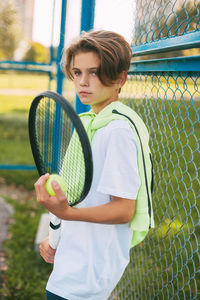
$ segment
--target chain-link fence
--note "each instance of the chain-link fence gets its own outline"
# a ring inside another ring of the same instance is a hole
[[[194,31],[198,31],[200,28],[200,21],[199,17],[200,1],[198,0],[136,0],[136,19],[134,39],[133,44],[138,45],[148,43],[171,37],[183,35],[189,32]]]
[[[168,53],[164,51],[165,44],[158,44],[154,48],[154,43],[162,40],[167,44],[172,37],[176,39],[170,47],[171,51],[179,44],[183,45],[177,54],[181,55],[182,49],[192,48],[194,40],[190,39],[190,31],[199,31],[200,13],[199,15],[200,1],[137,0],[135,35],[133,39],[133,54],[135,49],[140,61],[134,61],[130,70],[129,79],[121,94],[122,101],[128,104],[143,118],[150,132],[150,144],[152,152],[154,167],[154,180],[153,203],[156,227],[151,230],[145,241],[131,250],[131,261],[123,277],[112,295],[111,299],[115,300],[148,299],[200,299],[200,240],[199,165],[200,160],[199,153],[200,126],[199,121],[200,99],[200,57],[195,57],[195,65],[191,63],[194,57],[172,57],[167,61]],[[144,55],[145,47],[151,50],[151,60],[141,61],[140,50],[142,49]],[[190,46],[184,46],[184,40],[179,39],[185,35],[190,42]],[[163,59],[158,59],[154,52],[162,53]],[[146,46],[137,50],[142,44]]]

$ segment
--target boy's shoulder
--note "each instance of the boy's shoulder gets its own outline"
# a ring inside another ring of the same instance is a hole
[[[109,126],[116,126],[121,125],[128,126],[126,125],[128,121],[128,123],[135,132],[135,128],[143,135],[148,136],[148,131],[142,119],[133,109],[119,101],[115,101],[107,105],[101,112],[96,115],[92,112],[90,111],[86,113],[83,113],[79,115],[85,127],[86,128],[91,127],[94,131],[106,126],[111,123],[113,124]],[[123,120],[127,122],[112,122],[116,120]]]
[[[96,127],[95,133],[97,130],[99,135],[100,133],[100,136],[104,136],[104,138],[108,137],[108,141],[111,137],[116,137],[118,138],[126,133],[132,134],[133,132],[128,120],[120,119],[113,119],[115,120],[110,120],[110,122],[105,124],[105,126],[98,126],[98,130]]]

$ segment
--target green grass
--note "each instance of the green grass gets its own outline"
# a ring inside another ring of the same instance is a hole
[[[0,294],[3,295],[5,300],[9,300],[18,299],[23,300],[30,299],[32,300],[45,299],[45,286],[52,266],[46,264],[34,249],[34,242],[41,214],[44,210],[40,206],[36,204],[36,200],[30,201],[30,200],[25,203],[8,198],[6,199],[13,207],[15,212],[12,218],[15,221],[11,222],[10,231],[11,238],[7,240],[4,248],[8,265],[8,269],[2,273],[3,284],[0,290]],[[21,95],[0,95],[0,164],[19,165],[34,165],[28,137],[28,111],[33,97]],[[8,78],[8,74],[0,74],[0,88],[31,88],[44,90],[43,86],[47,86],[47,79],[43,76],[29,76],[23,74],[19,75],[12,74]],[[34,189],[34,184],[38,176],[37,171],[30,171],[0,170],[0,177],[4,178],[7,184],[14,184],[18,186],[23,185],[26,189],[30,191]]]
[[[142,116],[150,131],[150,145],[152,150],[154,165],[154,189],[153,200],[156,228],[151,231],[146,240],[132,251],[132,260],[123,277],[113,299],[131,299],[133,291],[135,299],[173,299],[196,299],[195,295],[199,294],[200,279],[198,275],[200,261],[198,240],[200,233],[199,214],[200,216],[199,193],[199,184],[197,180],[199,176],[199,139],[200,135],[199,114],[200,105],[199,101],[171,101],[152,98],[129,100],[132,106]],[[16,218],[17,229],[12,228],[12,238],[6,246],[9,264],[10,268],[6,274],[6,293],[10,296],[6,299],[43,299],[42,293],[48,274],[46,266],[35,254],[33,250],[33,242],[41,210],[30,203],[22,204],[18,203],[16,207]],[[28,110],[31,100],[31,96],[17,97],[8,96],[0,96],[0,164],[23,164],[34,165],[28,139],[27,122]],[[0,171],[0,177],[4,177],[8,183],[22,184],[29,190],[33,189],[33,184],[38,176],[36,172],[22,171],[6,171]],[[42,76],[35,85],[40,89],[43,82]],[[17,243],[20,233],[23,237],[18,249]],[[34,284],[30,275],[22,276],[31,272],[33,267]],[[20,298],[24,294],[22,290],[24,284],[27,298]],[[28,86],[29,79],[24,77],[24,85]],[[41,271],[43,275],[42,284],[40,285],[41,278],[39,274]],[[24,267],[18,261],[22,258],[24,262]],[[168,78],[164,84],[172,83]],[[23,255],[23,248],[27,248],[27,252]],[[189,79],[188,86],[194,82]],[[31,263],[35,259],[35,268]],[[179,83],[183,81],[179,77]],[[13,205],[17,204],[9,200]],[[25,226],[27,232],[23,231]]]
[[[22,116],[12,115],[14,116],[1,117],[0,115],[0,120],[1,124],[0,128],[1,142],[0,147],[1,157],[0,162],[2,163],[7,160],[7,163],[22,164],[33,163],[32,156],[29,148],[28,133],[27,120],[27,116]]]
[[[48,75],[38,74],[40,73],[35,74],[27,73],[5,72],[1,72],[0,75],[0,89],[22,89],[39,90],[44,91],[42,90],[47,90],[49,85],[49,79]],[[53,80],[52,85],[52,89],[55,89],[55,80]]]
[[[8,269],[2,273],[3,284],[0,288],[0,293],[4,298],[6,300],[12,300],[16,299],[25,300],[29,299],[32,300],[45,299],[45,288],[48,277],[52,268],[52,265],[46,264],[34,249],[34,242],[40,216],[43,211],[41,207],[37,205],[35,201],[29,201],[25,203],[21,203],[8,198],[7,197],[6,201],[13,206],[15,212],[12,218],[14,221],[10,227],[10,238],[5,242],[4,249],[6,252],[6,257],[8,264]]]
[[[11,101],[9,104],[7,101],[7,105],[11,105],[9,106],[12,107],[12,102],[15,101],[14,109],[18,109],[18,107],[24,103],[26,107],[21,107],[26,109],[30,101],[37,93],[48,90],[56,91],[56,79],[54,79],[49,82],[49,76],[42,74],[20,73],[10,72],[0,72],[0,98],[2,98],[1,89],[13,90],[12,94],[16,90],[21,90],[25,93],[23,90],[28,91],[26,92],[34,95],[32,96],[23,96],[21,95],[17,96],[17,93],[21,92],[17,91],[16,95],[14,94],[14,97],[10,97]],[[63,84],[63,93],[66,98],[70,101],[74,101],[74,85],[72,81],[64,79]],[[0,112],[6,111],[5,106],[1,106],[1,102],[0,108]],[[6,95],[7,98],[10,95]]]
[[[13,165],[34,165],[34,163],[31,152],[28,134],[28,110],[30,105],[31,99],[30,97],[8,96],[0,96],[0,107],[4,109],[1,110],[0,117],[0,164]],[[8,184],[14,183],[18,185],[24,185],[24,187],[30,190],[33,189],[34,183],[38,177],[37,172],[35,171],[26,171],[4,170],[0,170],[0,177],[4,177]]]
[[[27,95],[6,95],[0,93],[0,164],[13,165],[34,165],[28,135],[28,112],[34,96]],[[31,89],[35,89],[35,97],[39,90],[43,91],[48,89],[48,76],[37,74],[28,74],[9,72],[0,73],[0,88],[15,89]],[[38,176],[37,172],[28,171],[0,170],[0,177],[4,177],[8,184],[14,182],[18,185],[24,185],[28,190],[33,189],[33,185]],[[65,80],[64,83],[64,92],[66,91],[67,98],[73,101],[72,92],[73,94],[73,82]],[[55,89],[55,81],[52,82],[51,88]]]
[[[6,242],[4,248],[9,269],[1,273],[3,283],[0,289],[0,295],[6,300],[12,300],[16,299],[25,300],[29,299],[32,300],[45,299],[45,288],[48,277],[53,265],[46,264],[34,249],[34,242],[39,222],[40,216],[44,211],[40,206],[36,204],[36,200],[30,201],[30,200],[25,203],[7,198],[6,199],[13,207],[15,211],[9,231],[11,236]],[[29,143],[28,130],[28,112],[33,96],[27,95],[20,95],[18,91],[17,94],[0,95],[0,164],[19,165],[34,165],[34,163]],[[38,76],[26,74],[20,74],[8,73],[6,74],[0,74],[0,88],[25,89],[44,90],[48,90],[48,78],[45,76]],[[21,185],[31,192],[34,188],[34,184],[38,177],[37,171],[30,171],[0,170],[0,177],[4,178],[8,185],[14,184],[20,187]]]
[[[27,114],[31,104],[33,97],[32,96],[18,95],[0,95],[0,115],[1,117],[10,118],[14,117],[20,114],[20,117],[23,117],[23,113],[26,114]]]

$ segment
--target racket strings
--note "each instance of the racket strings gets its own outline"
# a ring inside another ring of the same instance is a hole
[[[36,121],[36,127],[37,143],[39,146],[39,151],[45,166],[45,171],[48,172],[53,171],[53,152],[51,148],[51,146],[53,143],[53,119],[54,109],[53,104],[51,101],[47,101],[45,97],[40,102],[37,108]]]
[[[74,130],[69,146],[67,149],[64,160],[63,161],[62,167],[61,174],[67,183],[67,190],[66,194],[69,204],[72,205],[81,199],[77,199],[77,194],[81,198],[81,193],[82,193],[85,181],[85,163],[81,145],[78,135],[75,130]]]
[[[66,185],[66,196],[70,205],[74,205],[80,201],[82,192],[84,188],[86,172],[86,167],[81,144],[77,133],[70,118],[64,110],[51,98],[43,97],[37,107],[36,122],[36,130],[37,142],[41,158],[42,161],[43,159],[45,172],[59,174],[64,178]]]

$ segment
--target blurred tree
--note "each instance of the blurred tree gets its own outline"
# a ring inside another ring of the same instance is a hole
[[[37,42],[29,42],[29,46],[30,45],[23,59],[23,61],[31,61],[41,63],[47,63],[49,60],[49,53],[48,48],[47,48],[41,44]]]
[[[1,6],[0,13],[0,59],[6,59],[10,60],[13,59],[14,53],[20,41],[21,37],[18,20],[18,14],[12,0],[0,0],[0,8]]]

